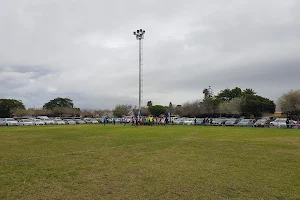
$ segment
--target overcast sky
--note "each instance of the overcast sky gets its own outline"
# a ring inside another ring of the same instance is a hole
[[[162,0],[142,1],[133,0],[0,0],[0,98],[11,98],[22,100],[26,107],[42,107],[44,103],[57,97],[70,97],[78,108],[112,108],[117,104],[127,104],[138,105],[138,43],[132,32],[141,28],[146,30],[143,49],[143,106],[151,99],[154,104],[167,105],[171,101],[174,105],[203,98],[202,89],[211,86],[215,94],[226,88],[253,88],[258,94],[276,101],[283,93],[293,89],[300,89],[300,1],[294,0]]]

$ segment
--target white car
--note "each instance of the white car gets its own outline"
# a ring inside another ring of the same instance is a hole
[[[18,126],[19,125],[18,121],[14,120],[16,119],[10,118],[4,118],[1,123],[2,125],[7,126]]]
[[[41,120],[39,119],[32,119],[33,124],[37,126],[44,125],[46,124]]]
[[[46,119],[42,119],[42,120],[45,124],[46,125],[54,125],[55,124],[54,120],[47,118],[49,119],[44,118]]]
[[[73,124],[77,124],[76,123],[74,120],[70,119],[66,119],[64,120],[65,124],[71,124],[69,125]]]
[[[98,124],[99,123],[96,119],[92,118],[90,120],[92,124]]]
[[[64,121],[60,119],[55,119],[54,122],[54,124],[59,125],[65,125],[66,124],[65,121]]]
[[[32,121],[29,119],[22,119],[20,120],[19,121],[19,126],[33,126],[34,125]]]
[[[285,128],[286,126],[286,124],[287,118],[278,118],[274,120],[275,121],[270,122],[270,127]]]
[[[287,122],[287,118],[278,118],[274,120],[275,121],[270,122],[270,127],[285,128],[287,127],[286,120]],[[289,126],[293,127],[296,123],[296,121],[290,120],[289,121]]]
[[[179,118],[174,120],[174,124],[178,125],[182,125],[184,121],[182,118]]]
[[[183,125],[194,125],[195,124],[195,120],[192,118],[188,118],[183,121]]]

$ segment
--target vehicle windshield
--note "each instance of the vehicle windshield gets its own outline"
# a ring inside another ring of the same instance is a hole
[[[40,122],[42,121],[39,119],[35,119],[35,121]]]
[[[284,122],[285,124],[286,120],[282,119],[281,119],[277,121],[280,122]]]
[[[10,118],[5,121],[16,121],[14,119]]]
[[[239,122],[249,122],[251,120],[247,119],[244,119]]]
[[[265,122],[267,120],[265,119],[261,119],[256,122]]]
[[[215,119],[215,122],[220,122],[224,121],[224,119]]]
[[[229,119],[226,121],[236,121],[236,119]]]
[[[24,119],[23,122],[32,122],[30,120],[26,119]]]

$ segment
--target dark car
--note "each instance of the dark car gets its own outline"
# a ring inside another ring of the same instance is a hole
[[[81,119],[75,119],[73,120],[77,123],[75,124],[86,124],[86,122]]]
[[[231,119],[227,119],[225,123],[225,126],[233,126],[237,124],[240,120],[241,119],[233,118],[229,118]]]
[[[236,126],[253,126],[254,122],[254,120],[252,119],[243,119],[238,123],[237,122]]]

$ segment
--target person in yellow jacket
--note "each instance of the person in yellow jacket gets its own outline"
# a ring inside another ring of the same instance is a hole
[[[154,118],[150,116],[149,119],[149,123],[151,127],[152,125],[153,119]]]

